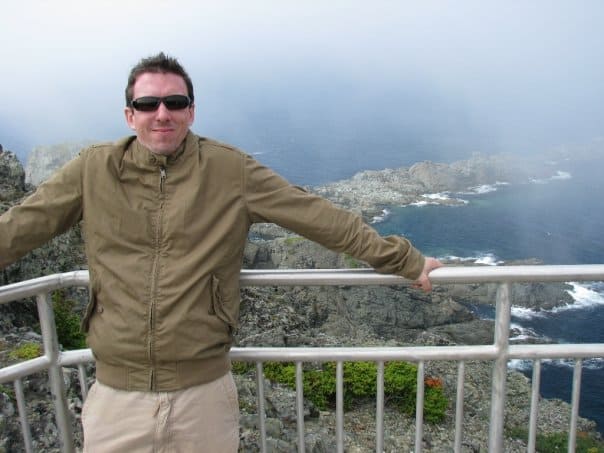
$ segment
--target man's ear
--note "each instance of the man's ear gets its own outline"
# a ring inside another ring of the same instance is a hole
[[[193,123],[195,118],[195,104],[193,104],[189,107],[190,111],[190,115],[188,124],[190,127]]]
[[[127,124],[132,130],[136,130],[135,124],[134,121],[134,113],[131,107],[125,107],[124,109],[125,119]]]

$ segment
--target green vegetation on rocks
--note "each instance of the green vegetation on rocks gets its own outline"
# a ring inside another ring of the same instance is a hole
[[[391,404],[411,417],[415,412],[417,366],[403,362],[390,362],[385,365],[384,378],[384,391],[387,404]],[[369,362],[347,362],[343,364],[344,378],[344,409],[350,409],[357,402],[375,397],[376,389],[377,368],[375,363]],[[304,394],[318,409],[325,409],[335,406],[336,394],[336,364],[330,361],[319,368],[303,370],[303,386]],[[438,422],[443,419],[449,402],[443,392],[442,382],[439,378],[425,378],[424,419],[429,422]],[[295,389],[296,372],[294,363],[265,363],[264,370],[265,376],[269,379],[286,385]]]
[[[25,360],[29,360],[40,356],[42,352],[41,344],[31,342],[27,342],[16,348],[12,350],[9,354],[9,358],[12,360],[19,360],[17,361]]]
[[[539,453],[562,452],[567,451],[568,447],[568,433],[564,432],[557,432],[545,434],[536,434],[535,450]],[[578,432],[576,439],[576,447],[575,451],[578,453],[604,453],[604,443],[589,433],[582,432]],[[509,435],[513,437],[527,441],[528,437],[528,431],[524,428],[517,428],[510,430]]]
[[[80,317],[76,314],[74,310],[78,302],[66,298],[63,291],[57,290],[52,295],[53,308],[55,319],[56,329],[59,343],[67,350],[86,348],[86,343],[85,336],[81,330],[80,326],[81,322]]]

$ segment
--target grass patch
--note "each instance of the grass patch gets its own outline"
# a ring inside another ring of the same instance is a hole
[[[305,238],[300,236],[295,236],[291,237],[288,237],[284,239],[284,243],[288,246],[292,246],[301,242],[305,240]]]
[[[549,434],[537,434],[535,447],[536,451],[541,453],[560,452],[564,452],[568,451],[568,433],[564,432],[558,432]],[[604,453],[604,443],[588,433],[582,432],[578,432],[576,438],[576,453]],[[508,430],[508,436],[528,441],[528,432],[525,428],[518,427]]]
[[[346,267],[352,269],[362,268],[363,266],[360,261],[357,260],[351,256],[347,254],[344,254],[343,256],[345,264]]]
[[[65,350],[83,349],[87,347],[84,333],[81,330],[81,321],[80,317],[75,311],[76,302],[66,298],[63,291],[58,290],[53,292],[52,297],[52,301],[58,340]]]
[[[244,375],[255,368],[255,364],[252,362],[248,362],[234,361],[231,365],[231,370],[233,374],[242,375]]]
[[[0,385],[0,393],[6,394],[10,399],[14,400],[15,398],[15,396],[14,389],[1,384]]]
[[[31,342],[27,342],[9,352],[9,358],[12,360],[18,360],[20,361],[25,360],[29,360],[38,357],[42,355],[42,349],[40,344]]]
[[[416,387],[417,366],[404,362],[390,362],[385,365],[384,380],[384,391],[387,404],[391,404],[402,412],[410,416],[415,415]],[[376,364],[372,362],[345,362],[344,367],[344,409],[350,409],[355,403],[375,398],[377,370]],[[326,409],[335,407],[336,392],[336,363],[328,362],[317,368],[303,370],[303,388],[305,396],[319,409]],[[448,405],[448,400],[444,394],[441,380],[437,378],[429,378],[425,380],[424,419],[428,422],[438,422],[443,419]],[[269,362],[264,365],[265,376],[269,379],[284,384],[295,389],[295,365],[290,363],[281,363]]]

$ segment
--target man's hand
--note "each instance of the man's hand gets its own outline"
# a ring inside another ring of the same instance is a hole
[[[430,292],[432,288],[431,282],[429,278],[429,273],[433,270],[444,265],[438,260],[434,258],[430,257],[426,257],[424,265],[422,272],[412,285],[413,288],[421,289],[426,292]]]

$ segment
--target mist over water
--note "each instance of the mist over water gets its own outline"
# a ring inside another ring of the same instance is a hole
[[[500,260],[513,260],[538,258],[547,264],[590,264],[604,262],[604,241],[601,236],[604,226],[604,184],[601,176],[604,171],[604,157],[580,163],[566,162],[560,164],[571,176],[567,179],[552,179],[548,181],[511,186],[498,186],[495,191],[484,194],[459,194],[470,203],[460,207],[438,206],[410,207],[392,207],[392,216],[377,226],[383,234],[405,234],[427,253],[439,256],[473,256],[492,253]]]
[[[425,159],[448,162],[469,156],[473,152],[537,152],[554,145],[585,142],[601,136],[604,113],[604,3],[594,0],[485,3],[477,0],[404,2],[378,0],[371,2],[344,1],[283,3],[275,0],[214,2],[185,0],[176,5],[159,0],[149,0],[142,9],[137,2],[119,3],[120,15],[112,2],[75,2],[60,0],[50,3],[27,0],[4,4],[0,21],[0,59],[7,63],[0,88],[0,143],[24,159],[33,146],[83,140],[113,140],[130,133],[123,120],[124,92],[128,71],[141,58],[162,50],[180,59],[190,74],[196,89],[197,113],[193,131],[231,143],[251,153],[265,153],[267,163],[283,173],[296,154],[298,171],[287,174],[296,184],[316,184],[351,176],[362,169],[404,166]],[[312,180],[306,177],[315,167],[321,170]],[[133,17],[141,26],[132,33]],[[166,24],[179,24],[164,34]]]

